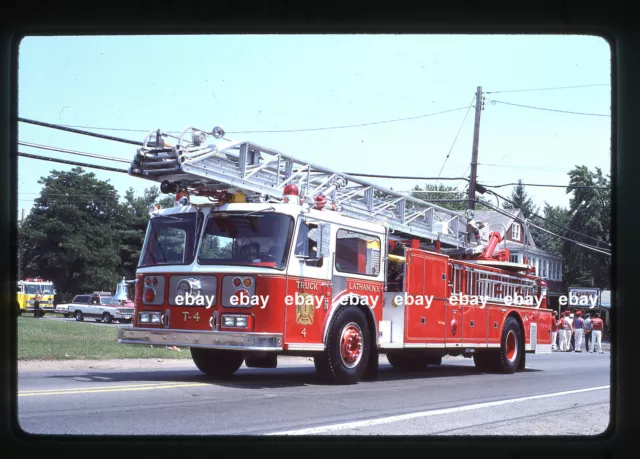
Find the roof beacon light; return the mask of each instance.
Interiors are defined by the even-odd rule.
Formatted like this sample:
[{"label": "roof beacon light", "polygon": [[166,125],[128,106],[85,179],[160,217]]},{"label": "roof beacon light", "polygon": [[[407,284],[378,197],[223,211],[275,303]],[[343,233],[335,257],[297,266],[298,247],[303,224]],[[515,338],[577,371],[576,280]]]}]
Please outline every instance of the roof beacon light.
[{"label": "roof beacon light", "polygon": [[288,184],[284,189],[284,202],[286,203],[300,205],[300,200],[298,187],[293,184]]},{"label": "roof beacon light", "polygon": [[182,206],[186,206],[189,204],[189,200],[187,195],[186,194],[182,192],[178,192],[176,195],[174,206],[175,207],[182,205]]}]

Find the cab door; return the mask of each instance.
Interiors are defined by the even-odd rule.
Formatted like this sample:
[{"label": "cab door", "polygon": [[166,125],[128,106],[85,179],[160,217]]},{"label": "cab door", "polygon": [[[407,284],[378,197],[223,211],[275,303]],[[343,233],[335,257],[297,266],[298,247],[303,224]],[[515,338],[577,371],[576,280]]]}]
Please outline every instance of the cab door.
[{"label": "cab door", "polygon": [[329,223],[306,217],[301,217],[297,225],[293,252],[289,265],[285,298],[285,332],[284,343],[292,349],[321,347],[323,342],[323,326],[328,312],[332,292],[331,285],[331,234],[332,228]]}]

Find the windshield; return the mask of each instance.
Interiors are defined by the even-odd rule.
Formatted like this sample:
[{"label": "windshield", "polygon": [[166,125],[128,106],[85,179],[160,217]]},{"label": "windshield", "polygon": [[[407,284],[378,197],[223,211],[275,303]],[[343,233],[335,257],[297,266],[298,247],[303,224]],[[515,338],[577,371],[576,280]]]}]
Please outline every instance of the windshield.
[{"label": "windshield", "polygon": [[254,212],[250,213],[234,212],[223,213],[212,213],[208,220],[198,258],[199,263],[205,265],[234,265],[261,266],[281,269],[285,267],[294,226],[293,217],[284,214]]},{"label": "windshield", "polygon": [[177,214],[157,217],[150,219],[145,240],[140,259],[139,267],[161,265],[189,264],[194,260],[196,244],[202,223],[203,217],[201,212],[190,212],[192,213]]},{"label": "windshield", "polygon": [[39,292],[43,295],[49,295],[53,294],[53,289],[51,285],[35,284],[25,284],[25,293],[28,294],[34,295],[38,292]]}]

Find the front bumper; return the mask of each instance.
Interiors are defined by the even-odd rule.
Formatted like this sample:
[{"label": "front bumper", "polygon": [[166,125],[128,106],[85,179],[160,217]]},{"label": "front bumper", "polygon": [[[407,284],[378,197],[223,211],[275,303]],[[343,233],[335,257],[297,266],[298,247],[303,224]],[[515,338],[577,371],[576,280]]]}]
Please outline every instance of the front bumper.
[{"label": "front bumper", "polygon": [[[50,312],[55,312],[55,307],[51,304],[40,304],[39,308],[41,311]],[[33,304],[29,304],[31,305],[27,305],[25,310],[29,312],[33,312],[35,309]]]},{"label": "front bumper", "polygon": [[118,342],[125,344],[139,344],[205,348],[256,351],[283,351],[282,334],[260,333],[251,333],[199,331],[162,329],[130,328],[118,328]]}]

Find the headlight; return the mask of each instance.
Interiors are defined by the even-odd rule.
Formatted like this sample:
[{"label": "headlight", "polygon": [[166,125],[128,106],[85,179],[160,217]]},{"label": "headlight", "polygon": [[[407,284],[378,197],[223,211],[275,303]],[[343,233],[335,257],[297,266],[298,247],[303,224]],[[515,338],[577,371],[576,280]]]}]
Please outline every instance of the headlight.
[{"label": "headlight", "polygon": [[246,329],[249,325],[248,316],[244,315],[236,315],[222,314],[222,322],[221,326],[224,328],[241,328]]},{"label": "headlight", "polygon": [[139,322],[142,323],[147,323],[160,324],[161,322],[161,313],[159,312],[143,312],[139,314]]}]

